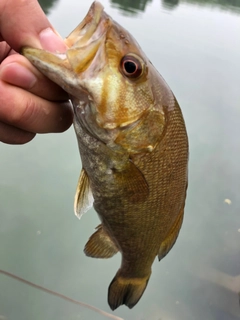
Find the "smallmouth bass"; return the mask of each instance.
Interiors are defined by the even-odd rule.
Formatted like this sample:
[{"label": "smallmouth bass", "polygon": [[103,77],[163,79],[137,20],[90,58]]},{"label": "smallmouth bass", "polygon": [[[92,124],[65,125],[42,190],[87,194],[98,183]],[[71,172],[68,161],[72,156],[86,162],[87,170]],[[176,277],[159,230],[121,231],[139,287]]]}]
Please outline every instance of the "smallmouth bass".
[{"label": "smallmouth bass", "polygon": [[122,255],[122,264],[108,288],[108,301],[112,311],[123,304],[131,308],[139,301],[147,285],[151,272],[151,266],[156,256],[161,260],[173,246],[177,238],[182,224],[187,187],[188,141],[184,120],[179,106],[171,90],[143,52],[134,38],[122,27],[104,12],[102,5],[98,2],[94,2],[85,18],[65,40],[68,49],[65,54],[51,53],[43,50],[26,47],[21,51],[41,72],[69,93],[74,108],[74,126],[78,142],[82,163],[82,167],[74,203],[75,214],[79,217],[93,205],[102,222],[87,243],[84,250],[87,256],[99,258],[108,258],[120,251]]}]

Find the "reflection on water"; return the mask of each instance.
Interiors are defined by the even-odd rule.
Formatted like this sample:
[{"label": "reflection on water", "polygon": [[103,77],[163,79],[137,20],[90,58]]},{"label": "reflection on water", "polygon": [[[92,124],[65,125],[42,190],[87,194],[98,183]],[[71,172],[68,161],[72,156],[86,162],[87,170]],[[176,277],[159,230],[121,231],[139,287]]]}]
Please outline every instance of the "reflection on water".
[{"label": "reflection on water", "polygon": [[111,0],[111,2],[113,5],[113,7],[115,7],[126,13],[134,15],[135,14],[139,11],[145,11],[147,4],[151,2],[153,0]]},{"label": "reflection on water", "polygon": [[45,13],[47,14],[51,11],[49,10],[54,7],[59,0],[38,0],[38,1],[40,4]]},{"label": "reflection on water", "polygon": [[172,9],[179,5],[180,0],[162,0],[163,6],[169,9]]},{"label": "reflection on water", "polygon": [[[161,0],[164,7],[168,9],[172,9],[176,8],[179,4],[184,3],[189,3],[197,5],[214,7],[223,9],[224,10],[230,10],[235,11],[240,13],[240,0]],[[122,11],[129,14],[135,14],[140,11],[144,11],[146,8],[148,3],[149,3],[153,0],[139,0],[141,1],[135,0],[111,0],[111,4],[112,3],[114,7],[118,8]]]},{"label": "reflection on water", "polygon": [[182,0],[183,4],[184,2],[188,3],[197,4],[197,5],[206,6],[217,7],[224,10],[231,10],[240,13],[240,0]]},{"label": "reflection on water", "polygon": [[[240,13],[240,0],[159,0],[165,8],[169,9],[173,9],[182,3],[187,3],[204,6],[218,7],[224,10],[231,10]],[[128,15],[134,15],[140,12],[145,10],[148,4],[152,2],[152,0],[111,0],[112,7],[118,8],[122,12]],[[49,13],[51,8],[60,0],[38,0],[43,9],[45,13]]]}]

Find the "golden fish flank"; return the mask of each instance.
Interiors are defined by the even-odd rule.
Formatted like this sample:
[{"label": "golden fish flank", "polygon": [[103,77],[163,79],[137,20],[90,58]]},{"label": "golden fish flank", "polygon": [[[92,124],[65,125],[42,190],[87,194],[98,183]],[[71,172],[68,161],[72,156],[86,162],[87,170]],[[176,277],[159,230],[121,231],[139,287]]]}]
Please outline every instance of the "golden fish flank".
[{"label": "golden fish flank", "polygon": [[145,55],[134,38],[123,28],[108,16],[100,3],[94,1],[87,15],[77,28],[64,40],[68,48],[65,54],[55,54],[38,49],[24,48],[23,53],[37,68],[67,91],[70,95],[74,108],[74,125],[78,141],[82,164],[82,168],[75,198],[75,214],[80,217],[93,204],[101,221],[95,233],[91,236],[84,249],[86,255],[99,258],[109,258],[119,251],[122,255],[122,264],[108,289],[108,301],[112,310],[125,303],[130,309],[136,304],[143,294],[151,274],[151,266],[156,256],[161,259],[167,254],[174,244],[182,224],[187,186],[188,140],[184,122],[180,108],[172,92]]}]

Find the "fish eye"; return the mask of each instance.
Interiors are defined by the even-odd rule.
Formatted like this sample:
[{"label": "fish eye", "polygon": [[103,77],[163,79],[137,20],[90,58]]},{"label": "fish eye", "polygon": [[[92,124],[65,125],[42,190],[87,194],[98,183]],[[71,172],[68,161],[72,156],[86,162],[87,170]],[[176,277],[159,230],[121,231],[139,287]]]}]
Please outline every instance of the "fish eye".
[{"label": "fish eye", "polygon": [[141,75],[143,70],[141,62],[134,56],[130,55],[127,55],[123,57],[120,64],[123,74],[129,78],[137,78]]}]

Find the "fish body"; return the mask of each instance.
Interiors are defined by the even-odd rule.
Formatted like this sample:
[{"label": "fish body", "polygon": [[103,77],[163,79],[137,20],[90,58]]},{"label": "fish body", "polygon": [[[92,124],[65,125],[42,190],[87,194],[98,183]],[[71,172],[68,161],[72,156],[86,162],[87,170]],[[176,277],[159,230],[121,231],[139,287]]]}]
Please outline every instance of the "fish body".
[{"label": "fish body", "polygon": [[82,168],[75,198],[75,213],[79,217],[93,205],[101,221],[95,233],[91,236],[84,249],[86,255],[98,258],[108,258],[120,251],[122,255],[122,263],[108,289],[108,303],[113,310],[123,304],[131,308],[136,304],[143,294],[151,274],[151,266],[156,256],[161,260],[169,251],[175,243],[182,224],[187,187],[188,141],[185,125],[179,105],[171,90],[143,52],[134,38],[122,27],[105,13],[101,4],[94,1],[87,15],[77,28],[66,38],[65,42],[68,48],[65,54],[55,54],[32,48],[24,48],[23,53],[39,70],[69,93],[73,104],[74,114],[74,127],[76,132],[82,163]]}]

